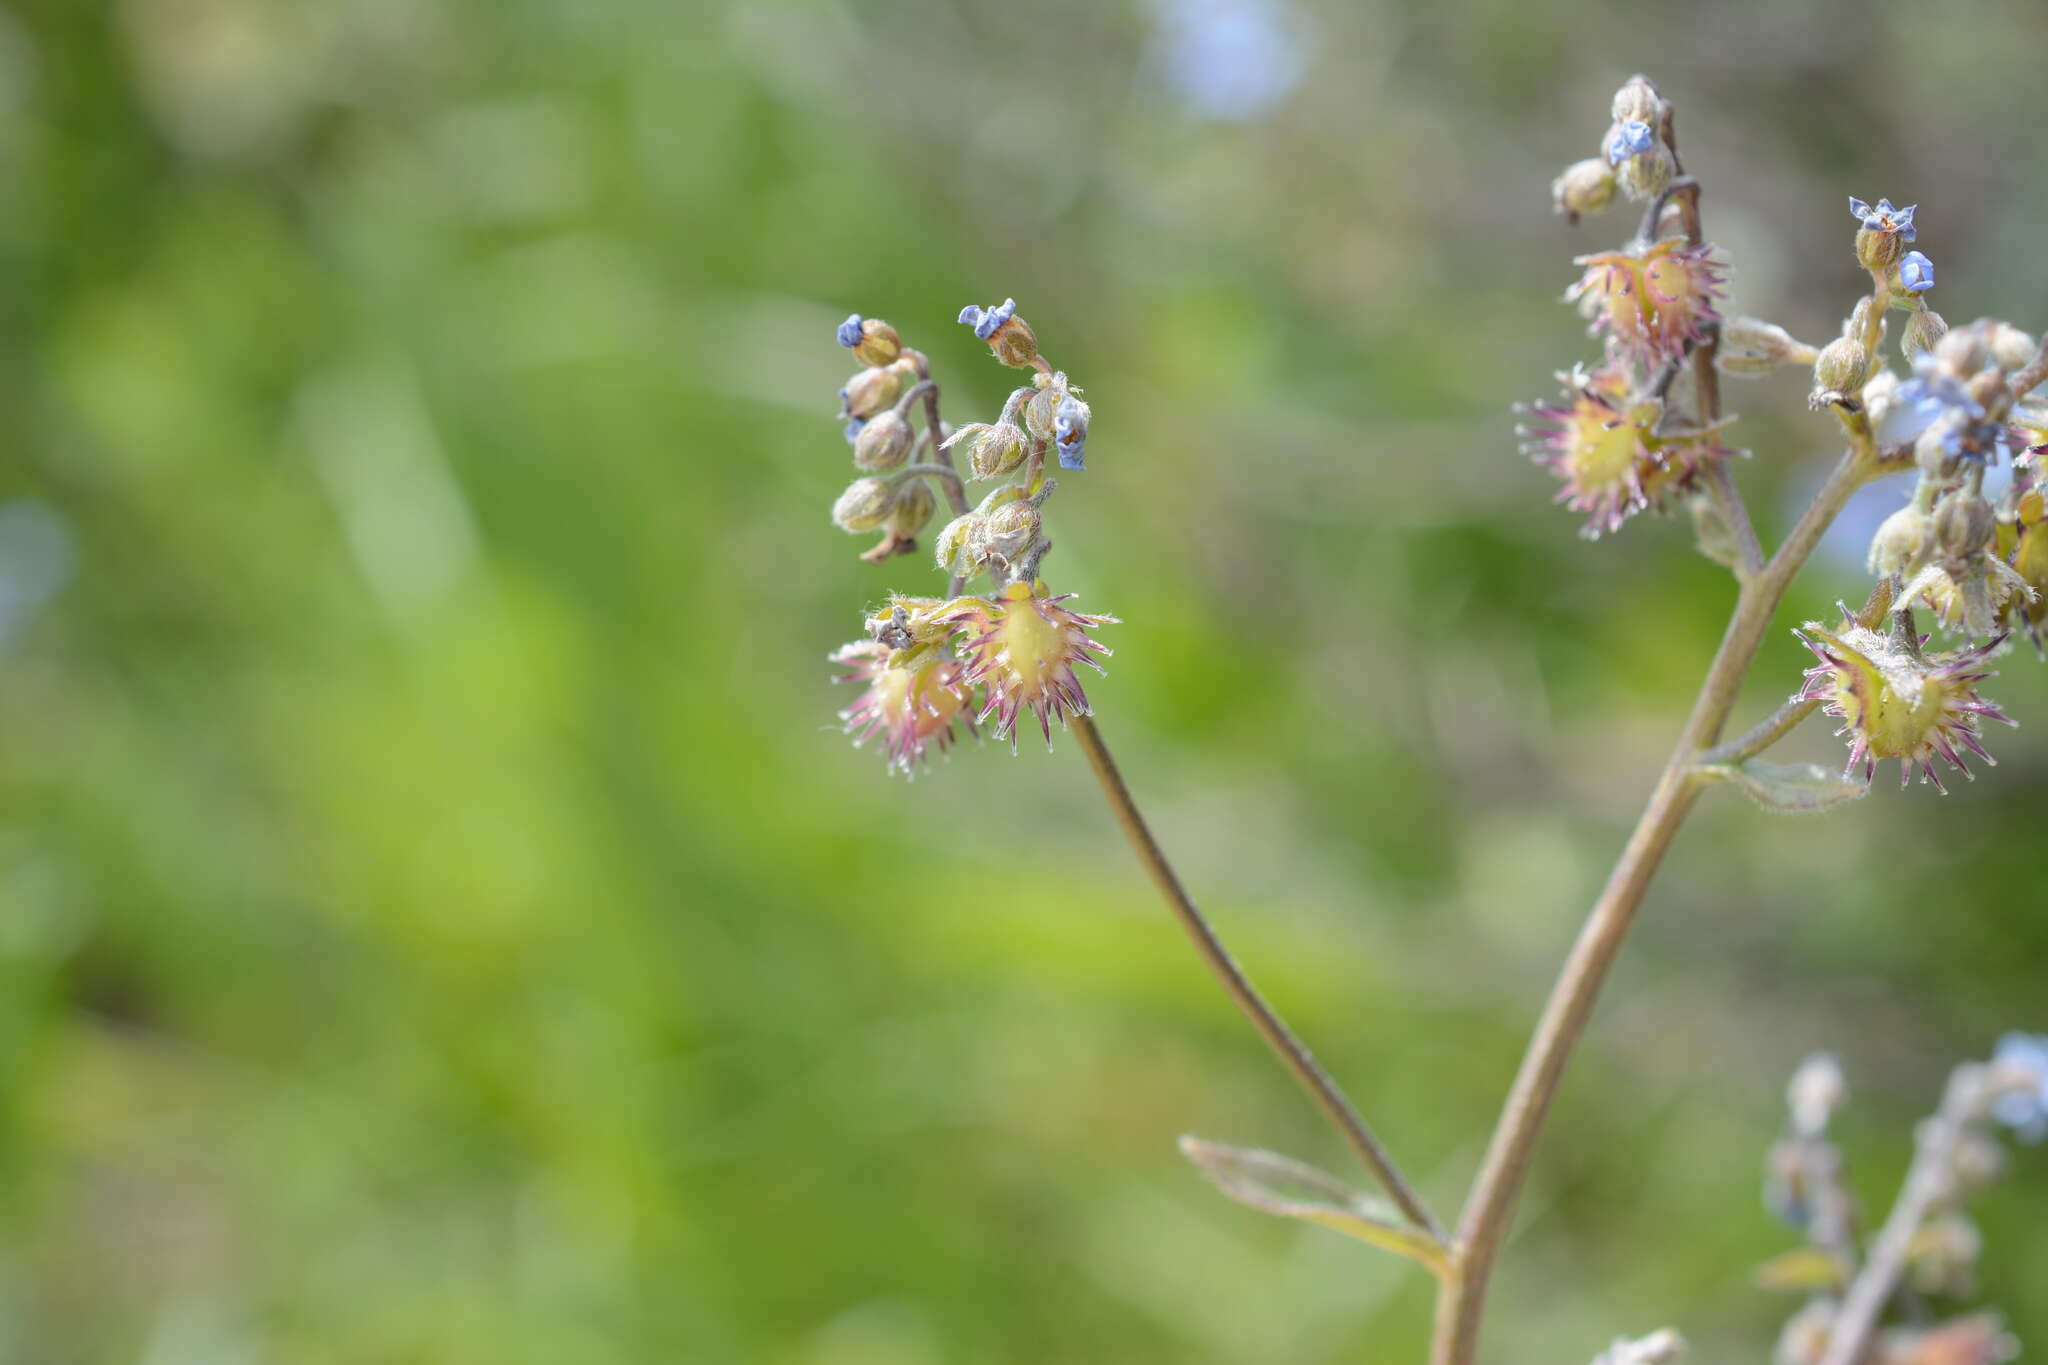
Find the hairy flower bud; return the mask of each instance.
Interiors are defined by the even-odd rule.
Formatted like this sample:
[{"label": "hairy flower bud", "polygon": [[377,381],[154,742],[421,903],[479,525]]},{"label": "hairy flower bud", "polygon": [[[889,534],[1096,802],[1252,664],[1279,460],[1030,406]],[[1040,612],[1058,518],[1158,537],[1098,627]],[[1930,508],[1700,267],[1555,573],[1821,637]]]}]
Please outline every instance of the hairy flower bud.
[{"label": "hairy flower bud", "polygon": [[878,414],[864,425],[854,442],[853,461],[861,469],[879,472],[893,469],[903,464],[909,455],[913,437],[911,423],[892,408]]},{"label": "hairy flower bud", "polygon": [[1849,200],[1850,211],[1860,225],[1855,241],[1856,258],[1866,269],[1881,275],[1889,271],[1902,260],[1907,246],[1916,241],[1917,233],[1914,221],[1917,205],[1895,208],[1888,199],[1881,199],[1875,208],[1852,196]]},{"label": "hairy flower bud", "polygon": [[1996,529],[1995,514],[1990,504],[1979,492],[1966,486],[1948,493],[1937,502],[1932,517],[1932,527],[1937,547],[1945,557],[1963,559],[1973,556],[1991,543]]},{"label": "hairy flower bud", "polygon": [[854,375],[840,392],[842,403],[842,417],[870,421],[883,411],[893,407],[914,380],[916,372],[909,362],[900,360],[887,366],[871,366]]},{"label": "hairy flower bud", "polygon": [[978,559],[972,553],[975,546],[985,539],[985,519],[973,511],[953,519],[941,532],[935,544],[935,558],[939,570],[964,577],[971,577],[985,559],[985,555]]},{"label": "hairy flower bud", "polygon": [[985,308],[973,305],[963,308],[957,320],[962,324],[971,326],[978,338],[988,341],[997,359],[1007,365],[1020,368],[1030,366],[1037,357],[1036,339],[1030,327],[1017,315],[1015,299],[1006,299],[1003,303]]},{"label": "hairy flower bud", "polygon": [[1994,364],[2009,372],[2023,369],[2035,356],[2037,348],[2034,338],[2024,331],[2008,323],[1998,322],[1992,326],[1989,347]]},{"label": "hairy flower bud", "polygon": [[1741,375],[1761,374],[1783,365],[1812,364],[1818,357],[1818,350],[1800,342],[1782,327],[1751,317],[1729,319],[1722,325],[1716,363],[1726,373]]},{"label": "hairy flower bud", "polygon": [[1891,515],[1880,525],[1869,546],[1868,567],[1872,572],[1884,575],[1914,571],[1920,566],[1932,546],[1933,527],[1929,516],[1917,506],[1910,503]]},{"label": "hairy flower bud", "polygon": [[1617,124],[1636,121],[1656,126],[1661,122],[1661,98],[1650,80],[1642,74],[1634,74],[1616,91],[1611,108],[1612,119]]},{"label": "hairy flower bud", "polygon": [[1042,515],[1037,499],[1012,501],[998,508],[986,518],[985,536],[988,553],[1008,561],[1021,556],[1038,538],[1042,524]]},{"label": "hairy flower bud", "polygon": [[1843,336],[1831,342],[1820,351],[1814,365],[1814,385],[1808,401],[1810,407],[1819,408],[1842,402],[1861,388],[1869,357],[1861,341],[1853,336]]},{"label": "hairy flower bud", "polygon": [[902,352],[900,338],[894,328],[882,320],[870,318],[861,321],[861,337],[852,349],[855,357],[870,366],[886,366],[896,361]]},{"label": "hairy flower bud", "polygon": [[1949,330],[1945,320],[1935,310],[1922,308],[1914,311],[1902,331],[1900,346],[1903,357],[1910,362],[1917,354],[1931,350]]},{"label": "hairy flower bud", "polygon": [[972,476],[977,479],[988,479],[1013,472],[1023,464],[1026,455],[1027,437],[1025,431],[1007,419],[996,423],[973,423],[962,427],[944,443],[948,448],[957,443],[964,445]]},{"label": "hairy flower bud", "polygon": [[1611,164],[1603,158],[1588,158],[1567,167],[1552,183],[1554,210],[1575,225],[1582,215],[1599,214],[1611,205],[1617,190],[1617,175]]},{"label": "hairy flower bud", "polygon": [[1653,199],[1668,187],[1675,173],[1676,164],[1669,150],[1660,142],[1655,142],[1647,152],[1626,158],[1618,165],[1618,181],[1625,195],[1633,200],[1642,201]]},{"label": "hairy flower bud", "polygon": [[888,530],[899,539],[908,540],[915,537],[929,521],[936,509],[936,497],[927,482],[921,477],[911,477],[900,486],[893,501],[886,522]]},{"label": "hairy flower bud", "polygon": [[895,480],[876,477],[856,479],[847,487],[836,501],[831,514],[834,523],[850,534],[862,534],[880,529],[888,517],[895,500]]}]

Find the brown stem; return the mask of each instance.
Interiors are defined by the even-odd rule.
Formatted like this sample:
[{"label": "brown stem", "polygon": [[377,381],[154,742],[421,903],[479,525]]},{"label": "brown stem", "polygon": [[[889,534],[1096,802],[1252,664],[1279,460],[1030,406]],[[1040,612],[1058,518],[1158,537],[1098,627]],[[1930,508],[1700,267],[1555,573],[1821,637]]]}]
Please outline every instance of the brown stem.
[{"label": "brown stem", "polygon": [[1382,1144],[1315,1057],[1262,998],[1188,894],[1137,807],[1092,718],[1082,714],[1070,722],[1127,839],[1201,957],[1241,1011],[1346,1138],[1407,1218],[1443,1246],[1444,1230],[1406,1180]]},{"label": "brown stem", "polygon": [[1451,1275],[1440,1291],[1432,1353],[1433,1365],[1471,1365],[1475,1357],[1486,1293],[1536,1143],[1567,1064],[1584,1030],[1600,989],[1656,871],[1701,787],[1695,768],[1700,754],[1715,744],[1784,593],[1830,523],[1864,479],[1870,463],[1868,442],[1859,441],[1842,459],[1774,556],[1745,584],[1682,735],[1602,893],[1592,909],[1551,992],[1488,1147],[1479,1176],[1462,1214]]}]

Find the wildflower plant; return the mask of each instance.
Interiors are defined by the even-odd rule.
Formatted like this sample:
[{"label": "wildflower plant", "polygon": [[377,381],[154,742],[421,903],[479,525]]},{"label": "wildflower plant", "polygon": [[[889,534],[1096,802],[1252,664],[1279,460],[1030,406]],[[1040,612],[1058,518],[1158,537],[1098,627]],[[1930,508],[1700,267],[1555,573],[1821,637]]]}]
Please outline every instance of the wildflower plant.
[{"label": "wildflower plant", "polygon": [[[1047,360],[1013,299],[958,314],[1002,364],[1031,372],[990,421],[945,426],[928,360],[882,321],[849,316],[836,336],[862,366],[841,391],[841,419],[857,473],[832,510],[843,530],[881,537],[861,558],[881,564],[915,552],[943,497],[951,516],[930,543],[943,594],[889,596],[864,615],[864,636],[831,655],[861,692],[841,716],[857,742],[878,741],[889,767],[910,775],[959,735],[1016,741],[1029,720],[1050,745],[1055,722],[1075,735],[1127,837],[1177,919],[1231,998],[1348,1141],[1386,1198],[1279,1154],[1186,1137],[1182,1152],[1227,1195],[1268,1213],[1320,1223],[1413,1259],[1439,1280],[1433,1365],[1471,1365],[1488,1288],[1545,1120],[1599,991],[1678,828],[1708,788],[1731,785],[1771,812],[1816,813],[1862,798],[1882,761],[1945,794],[1944,775],[1992,764],[1984,726],[2015,723],[1980,690],[2020,634],[2048,655],[2048,404],[2033,393],[2048,375],[2048,351],[2016,326],[1990,317],[1952,328],[1930,305],[1935,262],[1918,248],[1917,206],[1850,197],[1845,246],[1869,281],[1830,340],[1806,343],[1778,324],[1728,309],[1730,261],[1703,236],[1702,185],[1680,159],[1672,104],[1640,75],[1617,90],[1594,154],[1567,167],[1551,185],[1554,206],[1573,226],[1625,202],[1639,207],[1634,229],[1614,248],[1583,254],[1564,300],[1584,314],[1596,353],[1559,372],[1560,396],[1524,407],[1523,450],[1548,472],[1588,539],[1621,530],[1643,512],[1685,513],[1700,551],[1730,569],[1737,589],[1730,619],[1672,755],[1555,982],[1458,1219],[1440,1222],[1333,1080],[1255,988],[1186,891],[1142,816],[1093,719],[1079,671],[1110,653],[1096,635],[1115,618],[1081,613],[1048,585],[1046,511],[1060,472],[1083,471],[1091,412],[1081,389]],[[2013,1345],[1993,1313],[1934,1319],[1927,1301],[1967,1294],[1979,1244],[1963,1203],[2002,1169],[2000,1132],[2033,1141],[2048,1133],[2048,1040],[2013,1034],[1989,1061],[1958,1068],[1890,1215],[1867,1246],[1827,1127],[1847,1088],[1832,1059],[1809,1059],[1790,1088],[1788,1136],[1771,1152],[1766,1203],[1807,1241],[1764,1269],[1763,1283],[1806,1296],[1777,1346],[1780,1365],[2000,1361]],[[1864,605],[1793,631],[1817,659],[1780,707],[1734,739],[1723,737],[1738,696],[1786,592],[1852,493],[1895,476],[1910,486],[1870,543]],[[1778,546],[1767,553],[1740,495],[1721,384],[1790,371],[1810,374],[1807,406],[1843,444],[1841,456]],[[1847,769],[1768,762],[1762,755],[1818,710],[1839,721]],[[1684,1342],[1669,1329],[1612,1344],[1606,1365],[1676,1361]],[[1895,369],[1884,347],[1894,314],[1901,315]],[[1903,1304],[1914,1321],[1885,1326]]]}]

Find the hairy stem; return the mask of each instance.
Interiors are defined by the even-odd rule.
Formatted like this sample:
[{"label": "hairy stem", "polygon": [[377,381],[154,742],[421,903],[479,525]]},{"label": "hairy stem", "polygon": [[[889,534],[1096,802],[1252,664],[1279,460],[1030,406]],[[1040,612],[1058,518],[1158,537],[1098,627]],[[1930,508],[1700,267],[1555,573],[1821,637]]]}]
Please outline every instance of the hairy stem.
[{"label": "hairy stem", "polygon": [[1473,1365],[1489,1281],[1543,1125],[1601,987],[1657,869],[1700,790],[1698,758],[1718,741],[1732,706],[1786,590],[1830,524],[1870,470],[1869,442],[1860,439],[1843,457],[1774,556],[1744,586],[1681,737],[1600,897],[1593,907],[1556,982],[1522,1062],[1461,1219],[1452,1268],[1440,1292],[1432,1354],[1433,1365]]},{"label": "hairy stem", "polygon": [[1259,994],[1192,899],[1148,827],[1091,717],[1080,715],[1070,723],[1130,844],[1200,955],[1236,1005],[1349,1142],[1406,1217],[1441,1245],[1446,1245],[1444,1230],[1397,1168],[1391,1156],[1317,1060]]}]

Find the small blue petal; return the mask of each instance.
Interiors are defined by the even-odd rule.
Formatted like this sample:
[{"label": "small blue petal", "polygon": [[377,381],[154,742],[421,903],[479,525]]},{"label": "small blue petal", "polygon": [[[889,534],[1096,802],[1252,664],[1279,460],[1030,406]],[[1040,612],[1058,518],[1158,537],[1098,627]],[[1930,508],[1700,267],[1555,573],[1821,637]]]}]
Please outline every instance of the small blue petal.
[{"label": "small blue petal", "polygon": [[1872,215],[1872,210],[1866,202],[1852,196],[1848,199],[1849,209],[1853,216],[1861,222],[1866,222]]},{"label": "small blue petal", "polygon": [[1896,225],[1902,229],[1911,229],[1914,225],[1914,218],[1917,209],[1917,205],[1909,205],[1895,211],[1893,215]]},{"label": "small blue petal", "polygon": [[1631,155],[1639,155],[1650,150],[1654,142],[1653,130],[1647,122],[1632,120],[1623,124],[1621,130],[1621,141]]},{"label": "small blue petal", "polygon": [[983,311],[979,306],[969,305],[962,309],[956,320],[958,323],[978,327],[983,315]]},{"label": "small blue petal", "polygon": [[846,441],[850,444],[855,442],[866,424],[866,419],[853,419],[848,422],[844,432]]},{"label": "small blue petal", "polygon": [[859,344],[862,338],[862,317],[857,313],[851,315],[837,327],[837,340],[841,346],[851,348]]},{"label": "small blue petal", "polygon": [[974,327],[974,332],[977,338],[986,340],[997,330],[1002,321],[994,309],[984,311]]},{"label": "small blue petal", "polygon": [[1901,287],[1910,294],[1923,293],[1935,286],[1934,269],[1930,259],[1922,253],[1915,251],[1907,253],[1898,266]]},{"label": "small blue petal", "polygon": [[1071,443],[1061,443],[1058,447],[1058,461],[1061,468],[1073,471],[1085,471],[1085,441],[1078,440]]}]

